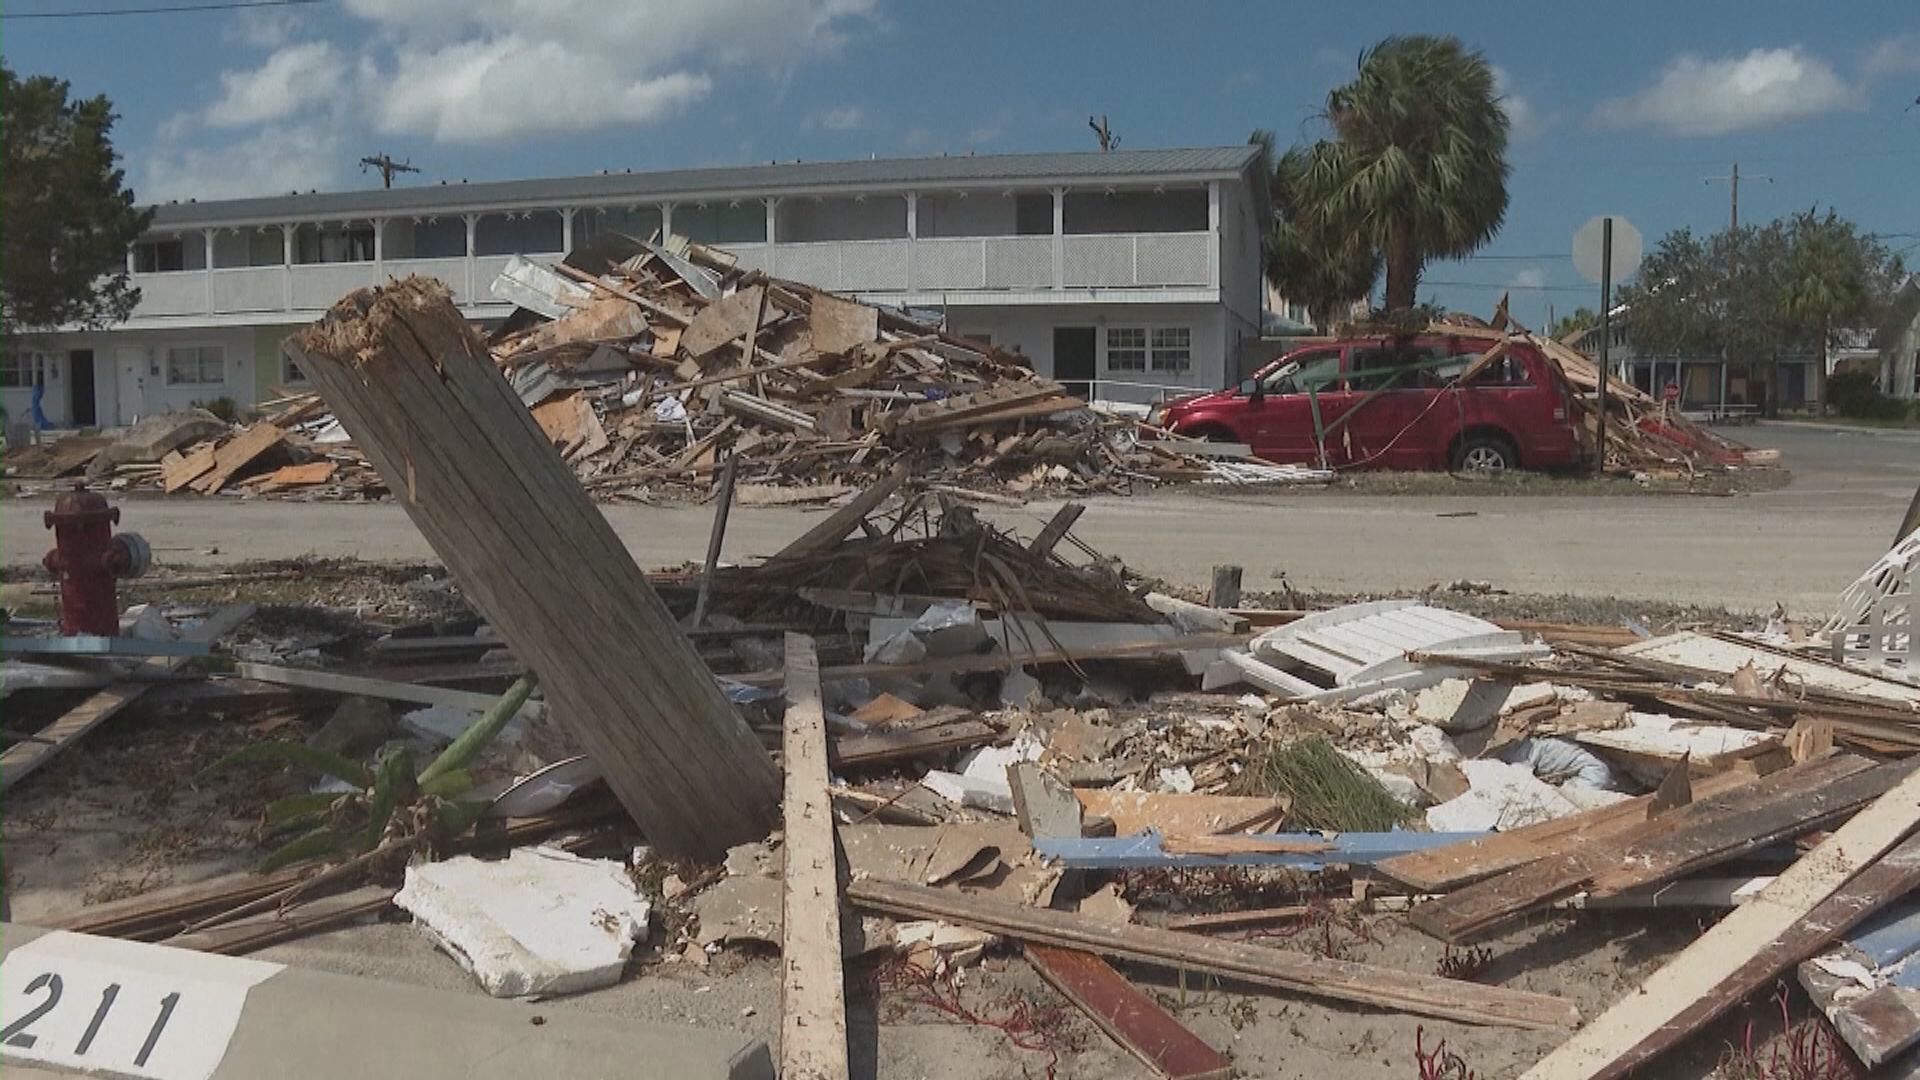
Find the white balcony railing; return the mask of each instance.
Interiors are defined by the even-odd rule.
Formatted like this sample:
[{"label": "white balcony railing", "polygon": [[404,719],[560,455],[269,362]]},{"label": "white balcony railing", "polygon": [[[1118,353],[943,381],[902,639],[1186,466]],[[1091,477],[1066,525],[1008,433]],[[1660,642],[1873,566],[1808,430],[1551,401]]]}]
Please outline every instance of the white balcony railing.
[{"label": "white balcony railing", "polygon": [[[1212,286],[1210,234],[1186,233],[1008,236],[739,245],[731,249],[741,264],[835,292],[941,292],[1051,289],[1057,281],[1068,288],[1155,288]],[[435,276],[447,284],[459,304],[491,303],[490,283],[513,256],[389,259],[379,262],[304,264],[133,275],[143,295],[135,316],[163,317],[286,311],[304,314],[324,310],[351,290],[414,274]]]}]

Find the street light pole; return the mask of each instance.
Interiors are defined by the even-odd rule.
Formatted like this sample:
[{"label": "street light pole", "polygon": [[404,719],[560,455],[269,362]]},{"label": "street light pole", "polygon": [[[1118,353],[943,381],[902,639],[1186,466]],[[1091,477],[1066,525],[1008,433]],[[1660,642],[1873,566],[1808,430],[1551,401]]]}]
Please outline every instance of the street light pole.
[{"label": "street light pole", "polygon": [[1600,335],[1598,385],[1599,411],[1597,429],[1596,474],[1604,474],[1608,418],[1607,397],[1609,373],[1609,362],[1613,219],[1610,215],[1603,220],[1602,237],[1601,299],[1599,329]]}]

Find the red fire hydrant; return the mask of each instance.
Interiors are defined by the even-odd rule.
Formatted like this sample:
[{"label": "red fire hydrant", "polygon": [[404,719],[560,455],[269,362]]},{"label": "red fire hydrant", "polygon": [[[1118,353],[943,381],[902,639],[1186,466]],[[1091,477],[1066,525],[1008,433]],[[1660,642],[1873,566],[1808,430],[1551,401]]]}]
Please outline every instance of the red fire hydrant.
[{"label": "red fire hydrant", "polygon": [[56,532],[56,547],[45,556],[42,563],[55,578],[60,588],[60,627],[62,634],[114,636],[119,632],[116,578],[141,576],[151,564],[151,548],[137,532],[112,533],[112,526],[119,521],[120,511],[99,494],[78,483],[74,491],[61,495],[44,515],[44,525]]}]

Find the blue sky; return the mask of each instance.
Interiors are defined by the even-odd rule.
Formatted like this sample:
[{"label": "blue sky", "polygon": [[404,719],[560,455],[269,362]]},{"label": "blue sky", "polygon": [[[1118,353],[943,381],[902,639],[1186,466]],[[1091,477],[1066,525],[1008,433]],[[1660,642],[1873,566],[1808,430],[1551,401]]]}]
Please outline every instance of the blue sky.
[{"label": "blue sky", "polygon": [[371,186],[355,160],[378,150],[414,160],[433,182],[784,160],[1090,148],[1089,113],[1105,113],[1128,148],[1241,143],[1254,127],[1274,128],[1283,144],[1319,135],[1314,117],[1329,88],[1351,77],[1359,50],[1388,33],[1454,33],[1498,67],[1516,127],[1508,222],[1479,258],[1430,266],[1421,297],[1482,314],[1511,286],[1515,313],[1529,323],[1596,299],[1565,257],[1572,231],[1597,212],[1624,214],[1653,242],[1672,227],[1718,228],[1728,219],[1728,185],[1703,180],[1742,164],[1741,218],[1755,222],[1813,205],[1836,207],[1920,263],[1920,108],[1904,111],[1920,94],[1920,4],[1914,0],[1685,2],[1523,3],[938,2],[931,0],[336,0],[280,8],[102,18],[24,19],[24,14],[181,3],[185,0],[5,0],[0,52],[16,72],[59,74],[83,94],[108,93],[123,116],[116,135],[141,198],[212,197]]}]

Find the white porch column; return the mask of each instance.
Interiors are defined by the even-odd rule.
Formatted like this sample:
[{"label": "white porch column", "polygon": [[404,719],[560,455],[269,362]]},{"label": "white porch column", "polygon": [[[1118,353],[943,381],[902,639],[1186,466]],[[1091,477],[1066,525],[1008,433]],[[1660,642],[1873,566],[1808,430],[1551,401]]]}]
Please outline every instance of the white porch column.
[{"label": "white porch column", "polygon": [[137,272],[136,253],[136,249],[134,245],[129,245],[126,251],[125,259],[126,271],[130,276]]},{"label": "white porch column", "polygon": [[907,250],[907,289],[912,290],[918,287],[917,272],[918,206],[918,191],[905,192],[906,208],[906,230],[909,243]]},{"label": "white porch column", "polygon": [[1064,200],[1066,188],[1053,188],[1052,193],[1053,207],[1052,259],[1053,289],[1061,289],[1065,288],[1064,261]]},{"label": "white porch column", "polygon": [[674,204],[670,202],[664,202],[660,204],[661,220],[661,241],[663,245],[673,234],[673,214]]},{"label": "white porch column", "polygon": [[574,223],[576,208],[566,207],[559,210],[562,220],[563,229],[562,248],[563,254],[570,254],[574,246]]},{"label": "white porch column", "polygon": [[466,247],[465,256],[465,283],[462,293],[462,299],[466,300],[474,296],[477,225],[480,215],[471,213],[464,215]]},{"label": "white porch column", "polygon": [[1208,261],[1209,285],[1218,289],[1222,279],[1220,263],[1222,256],[1221,233],[1221,186],[1219,181],[1209,181],[1207,186],[1208,206]]},{"label": "white porch column", "polygon": [[298,225],[284,222],[281,226],[283,233],[283,310],[291,310],[293,306],[293,289],[292,276],[295,257],[295,233]]},{"label": "white porch column", "polygon": [[213,286],[213,275],[216,229],[207,227],[203,232],[204,254],[205,263],[203,273],[206,295],[205,313],[212,314],[214,309],[212,296]]},{"label": "white porch column", "polygon": [[376,284],[383,284],[385,280],[384,263],[384,228],[387,220],[375,217],[372,221],[373,235],[373,257],[375,265],[375,278]]},{"label": "white porch column", "polygon": [[768,274],[777,274],[777,254],[775,250],[777,239],[777,209],[780,199],[773,196],[767,196],[763,200],[765,207],[765,219],[766,269]]}]

